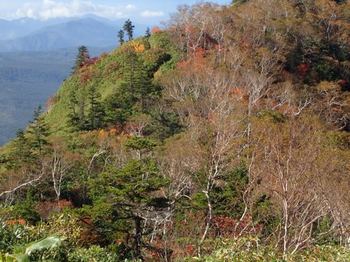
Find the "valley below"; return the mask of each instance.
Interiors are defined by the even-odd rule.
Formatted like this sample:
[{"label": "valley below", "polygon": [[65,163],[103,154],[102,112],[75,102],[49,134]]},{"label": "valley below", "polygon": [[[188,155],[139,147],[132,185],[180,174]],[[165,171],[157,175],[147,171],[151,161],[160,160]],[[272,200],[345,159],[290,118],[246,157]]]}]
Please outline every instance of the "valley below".
[{"label": "valley below", "polygon": [[[55,93],[60,85],[69,75],[77,52],[76,48],[69,48],[52,51],[40,52],[0,52],[0,145],[4,144],[16,135],[17,130],[25,128],[33,116],[33,111],[40,105],[44,108],[49,97]],[[97,55],[112,48],[90,48],[91,55]]]}]

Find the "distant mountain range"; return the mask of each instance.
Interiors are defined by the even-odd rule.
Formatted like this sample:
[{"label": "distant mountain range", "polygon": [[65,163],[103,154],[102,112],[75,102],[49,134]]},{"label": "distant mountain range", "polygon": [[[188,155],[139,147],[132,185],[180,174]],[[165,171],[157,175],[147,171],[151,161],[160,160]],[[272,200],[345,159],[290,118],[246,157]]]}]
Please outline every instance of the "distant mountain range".
[{"label": "distant mountain range", "polygon": [[[120,20],[111,21],[104,18],[90,15],[79,18],[68,18],[54,19],[43,21],[26,18],[9,21],[5,20],[0,20],[0,52],[36,51],[47,51],[68,48],[77,47],[81,45],[85,45],[89,47],[101,47],[117,45],[117,33],[122,26],[124,21]],[[136,25],[135,34],[140,36],[145,30],[146,26],[140,25]]]}]

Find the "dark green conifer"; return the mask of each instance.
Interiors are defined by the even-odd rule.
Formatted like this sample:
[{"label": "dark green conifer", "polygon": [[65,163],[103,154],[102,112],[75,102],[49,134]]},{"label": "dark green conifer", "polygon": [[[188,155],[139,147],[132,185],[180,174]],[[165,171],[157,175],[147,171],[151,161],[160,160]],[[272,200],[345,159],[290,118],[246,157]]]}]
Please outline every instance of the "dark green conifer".
[{"label": "dark green conifer", "polygon": [[88,49],[86,46],[80,46],[78,49],[78,53],[76,59],[75,64],[73,68],[73,73],[74,73],[82,67],[86,61],[90,59],[90,57]]},{"label": "dark green conifer", "polygon": [[42,155],[49,144],[48,140],[49,132],[49,128],[44,119],[42,109],[40,105],[34,112],[34,115],[33,120],[30,124],[28,128],[29,141],[32,152],[35,155]]},{"label": "dark green conifer", "polygon": [[145,33],[145,37],[148,38],[151,36],[151,31],[149,27],[148,26]]},{"label": "dark green conifer", "polygon": [[125,42],[124,38],[125,36],[125,32],[122,30],[121,29],[118,33],[118,35],[119,45],[123,45],[124,41]]},{"label": "dark green conifer", "polygon": [[133,39],[134,30],[135,26],[132,23],[130,19],[128,19],[124,24],[123,28],[126,33],[128,37],[128,39],[129,41]]},{"label": "dark green conifer", "polygon": [[[109,215],[109,220],[111,224],[99,224],[124,232],[127,230],[133,235],[132,248],[132,255],[133,259],[142,259],[143,238],[147,233],[144,229],[144,220],[145,216],[153,216],[161,210],[169,207],[168,199],[156,193],[162,188],[168,184],[168,180],[160,174],[155,160],[149,157],[153,149],[155,144],[148,139],[138,138],[126,144],[126,147],[132,150],[143,151],[144,155],[134,160],[130,160],[126,165],[121,168],[112,167],[90,183],[90,195],[94,201],[94,206],[91,210],[92,212],[100,210],[100,207],[108,208],[111,212],[99,215],[99,219],[106,221],[104,216]],[[127,223],[122,221],[130,221]]]},{"label": "dark green conifer", "polygon": [[101,96],[98,92],[94,86],[91,86],[88,91],[89,109],[87,117],[88,123],[88,129],[94,130],[93,129],[101,128],[103,125],[104,113],[104,109],[102,104],[100,100],[101,100]]}]

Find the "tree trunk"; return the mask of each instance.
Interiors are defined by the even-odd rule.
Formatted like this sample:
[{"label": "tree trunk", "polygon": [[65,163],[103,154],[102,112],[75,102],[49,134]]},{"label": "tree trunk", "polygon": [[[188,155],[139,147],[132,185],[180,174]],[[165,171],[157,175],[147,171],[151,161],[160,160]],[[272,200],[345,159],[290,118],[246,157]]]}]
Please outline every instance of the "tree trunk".
[{"label": "tree trunk", "polygon": [[208,234],[210,227],[210,226],[212,219],[212,208],[210,196],[209,197],[210,182],[208,182],[207,191],[203,191],[204,195],[205,194],[207,201],[207,209],[208,207],[207,213],[205,229],[200,241],[198,248],[198,257],[201,257],[202,246]]},{"label": "tree trunk", "polygon": [[142,246],[142,218],[135,216],[134,220],[135,224],[135,229],[134,242],[134,246],[135,258],[137,259],[141,259],[143,262],[143,259],[141,250]]}]

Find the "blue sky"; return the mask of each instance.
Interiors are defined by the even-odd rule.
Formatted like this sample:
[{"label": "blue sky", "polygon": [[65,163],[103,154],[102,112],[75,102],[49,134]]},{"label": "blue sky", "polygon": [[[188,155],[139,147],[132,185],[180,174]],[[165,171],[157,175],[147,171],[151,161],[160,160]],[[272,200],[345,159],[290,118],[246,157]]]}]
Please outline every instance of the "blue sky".
[{"label": "blue sky", "polygon": [[[80,16],[86,14],[94,14],[112,19],[129,18],[139,22],[149,22],[156,23],[167,19],[169,14],[175,12],[178,5],[185,4],[191,4],[198,3],[198,0],[0,0],[0,18],[13,19],[23,17],[27,17],[45,20],[46,19],[61,17],[67,17]],[[231,0],[213,0],[212,2],[223,4],[227,4],[231,2]]]}]

